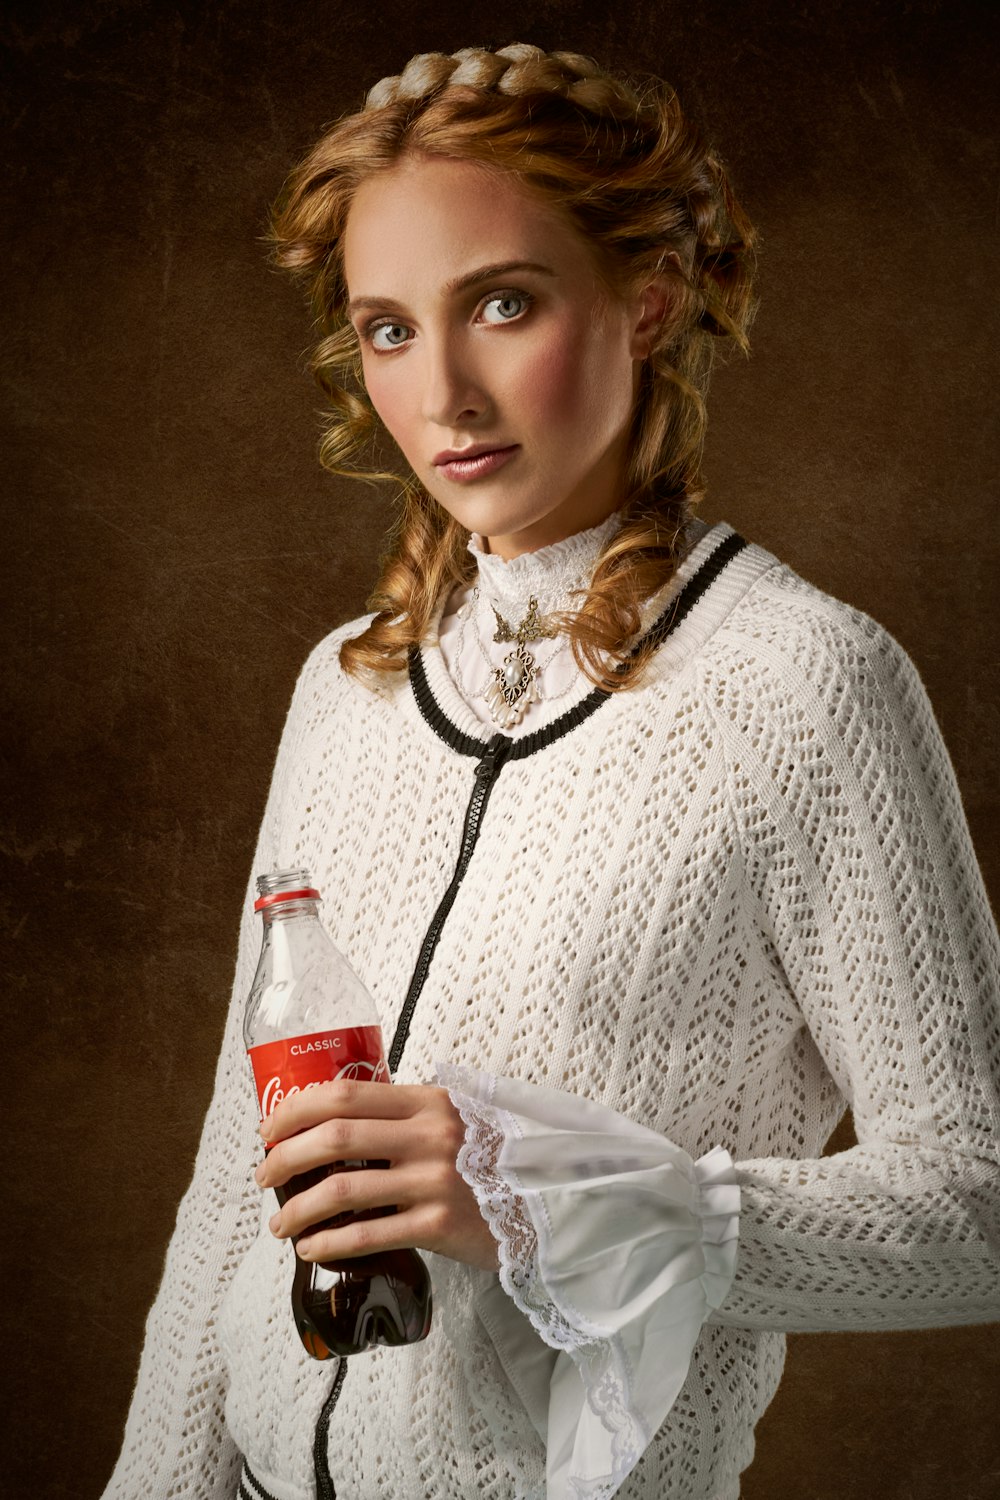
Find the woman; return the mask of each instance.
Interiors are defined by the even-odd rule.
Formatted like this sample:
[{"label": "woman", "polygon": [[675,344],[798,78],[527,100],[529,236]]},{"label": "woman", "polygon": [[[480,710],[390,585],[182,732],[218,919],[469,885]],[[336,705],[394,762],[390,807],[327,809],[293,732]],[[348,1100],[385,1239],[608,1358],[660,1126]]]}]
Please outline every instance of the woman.
[{"label": "woman", "polygon": [[[397,1061],[395,1087],[329,1085],[285,1102],[260,1127],[273,1148],[262,1163],[240,1026],[258,943],[248,899],[217,1086],[153,1311],[125,1443],[109,1496],[611,1496],[732,1500],[780,1375],[786,1330],[918,1327],[999,1317],[997,938],[947,755],[914,665],[874,620],[825,594],[725,523],[699,523],[704,402],[714,342],[747,340],[751,231],[716,161],[664,86],[638,93],[585,58],[520,46],[418,56],[327,133],[292,178],[274,229],[278,260],[309,284],[324,332],[315,367],[334,408],[323,457],[337,473],[352,473],[381,423],[413,471],[370,614],[320,641],[301,672],[282,739],[252,871],[304,864],[325,893],[324,921],[377,1001]],[[429,1253],[437,1316],[429,1339],[330,1368],[303,1355],[287,1307],[291,1235],[304,1258],[348,1257],[379,1246],[414,1245]],[[271,1189],[305,1168],[347,1158],[390,1160],[389,1169],[332,1178],[274,1211]],[[334,1231],[314,1228],[345,1204],[399,1212]],[[860,1144],[826,1159],[820,1152],[849,1102]]]}]

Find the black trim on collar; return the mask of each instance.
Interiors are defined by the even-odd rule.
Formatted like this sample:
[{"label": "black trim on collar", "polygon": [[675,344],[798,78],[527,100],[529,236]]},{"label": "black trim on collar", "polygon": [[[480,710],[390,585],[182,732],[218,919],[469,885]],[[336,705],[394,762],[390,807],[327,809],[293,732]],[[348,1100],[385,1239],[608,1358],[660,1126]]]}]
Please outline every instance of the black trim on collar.
[{"label": "black trim on collar", "polygon": [[[650,642],[659,647],[711,585],[725,566],[749,544],[739,533],[732,532],[705,560],[629,654],[629,661]],[[486,742],[465,733],[446,716],[431,691],[419,646],[414,644],[409,653],[409,675],[415,698],[422,715],[432,730],[455,752],[480,759],[488,747]],[[542,728],[513,741],[506,758],[513,761],[525,758],[548,746],[582,723],[613,695],[608,689],[596,687],[576,705]],[[620,673],[624,667],[623,662],[614,669]]]}]

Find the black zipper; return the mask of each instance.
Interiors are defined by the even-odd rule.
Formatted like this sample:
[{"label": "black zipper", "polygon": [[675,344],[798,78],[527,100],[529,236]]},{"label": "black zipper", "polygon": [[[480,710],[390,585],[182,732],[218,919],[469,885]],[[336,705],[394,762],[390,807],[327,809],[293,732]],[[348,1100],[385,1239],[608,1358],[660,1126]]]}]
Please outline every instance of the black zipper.
[{"label": "black zipper", "polygon": [[340,1395],[347,1370],[347,1359],[341,1356],[335,1379],[318,1418],[314,1436],[314,1471],[318,1500],[337,1500],[328,1460],[328,1439],[331,1417]]},{"label": "black zipper", "polygon": [[472,857],[489,797],[498,775],[509,755],[513,742],[509,737],[498,733],[489,742],[485,752],[475,767],[475,782],[466,812],[461,844],[454,875],[438,906],[425,936],[399,1018],[390,1051],[388,1062],[390,1074],[394,1074],[399,1065],[418,999],[423,987],[446,920]]}]

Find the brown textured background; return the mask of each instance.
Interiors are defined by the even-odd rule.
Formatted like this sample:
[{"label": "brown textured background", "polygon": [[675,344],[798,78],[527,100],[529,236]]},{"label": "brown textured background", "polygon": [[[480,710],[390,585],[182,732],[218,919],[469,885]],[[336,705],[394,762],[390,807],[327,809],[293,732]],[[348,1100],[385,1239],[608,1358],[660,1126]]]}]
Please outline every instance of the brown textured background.
[{"label": "brown textured background", "polygon": [[[664,74],[716,137],[763,237],[762,295],[752,363],[723,370],[714,393],[707,510],[780,554],[816,583],[874,614],[902,641],[920,667],[951,750],[987,883],[996,902],[996,479],[998,133],[994,7],[969,3],[672,3],[493,5],[471,26],[468,6],[342,3],[18,3],[0,18],[7,125],[4,380],[5,573],[4,881],[7,1224],[3,1237],[5,1496],[97,1496],[117,1451],[149,1302],[197,1143],[231,979],[238,914],[277,740],[297,670],[313,642],[364,605],[386,500],[327,480],[314,463],[316,398],[301,367],[310,327],[294,292],[267,269],[258,238],[285,171],[321,128],[416,51],[526,40]],[[997,1327],[921,1333],[792,1337],[785,1381],[760,1431],[745,1500],[994,1500],[1000,1493]]]}]

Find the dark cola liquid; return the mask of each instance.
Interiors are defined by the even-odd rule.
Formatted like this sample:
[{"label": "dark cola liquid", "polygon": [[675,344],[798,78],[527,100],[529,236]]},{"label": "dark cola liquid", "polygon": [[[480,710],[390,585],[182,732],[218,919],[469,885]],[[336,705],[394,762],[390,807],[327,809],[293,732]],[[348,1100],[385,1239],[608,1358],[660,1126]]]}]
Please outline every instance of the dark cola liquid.
[{"label": "dark cola liquid", "polygon": [[[292,1306],[295,1323],[305,1349],[317,1361],[359,1353],[379,1344],[394,1346],[415,1343],[426,1337],[431,1325],[432,1302],[430,1277],[422,1259],[413,1249],[398,1249],[336,1262],[306,1262],[296,1255],[292,1292]],[[291,1195],[312,1186],[328,1175],[330,1168],[320,1168],[292,1177],[286,1185],[274,1189],[282,1207]],[[338,1227],[355,1219],[373,1219],[396,1212],[390,1207],[336,1215],[309,1230]],[[334,1170],[357,1170],[364,1167],[388,1168],[389,1162],[339,1163]]]}]

